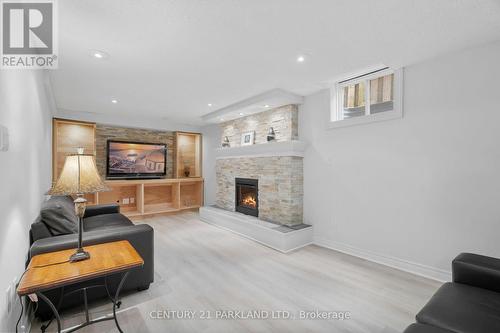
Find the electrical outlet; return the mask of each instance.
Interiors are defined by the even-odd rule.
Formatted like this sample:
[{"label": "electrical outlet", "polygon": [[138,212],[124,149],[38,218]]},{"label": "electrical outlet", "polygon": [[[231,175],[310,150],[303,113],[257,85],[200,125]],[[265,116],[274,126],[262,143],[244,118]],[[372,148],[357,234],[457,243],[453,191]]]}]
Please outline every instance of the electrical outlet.
[{"label": "electrical outlet", "polygon": [[122,204],[126,205],[129,204],[129,198],[123,198],[122,200]]},{"label": "electrical outlet", "polygon": [[133,197],[130,198],[130,203],[133,204],[135,203],[135,198]]},{"label": "electrical outlet", "polygon": [[10,313],[12,310],[12,304],[11,291],[12,287],[10,285],[5,291],[6,303],[7,313]]}]

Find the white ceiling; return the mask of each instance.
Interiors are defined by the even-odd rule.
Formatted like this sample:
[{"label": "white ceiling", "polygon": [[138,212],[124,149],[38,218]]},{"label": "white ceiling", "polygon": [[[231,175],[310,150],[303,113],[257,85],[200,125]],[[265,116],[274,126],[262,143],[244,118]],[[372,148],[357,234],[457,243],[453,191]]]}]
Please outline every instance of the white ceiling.
[{"label": "white ceiling", "polygon": [[[113,115],[127,115],[155,117],[199,125],[202,115],[274,88],[281,88],[304,96],[325,87],[328,81],[341,74],[381,63],[396,67],[407,65],[444,53],[500,39],[500,1],[493,0],[257,0],[63,0],[59,2],[59,69],[50,72],[57,105],[61,109]],[[98,60],[91,56],[91,50],[102,50],[111,56],[107,59]],[[299,54],[306,54],[306,61],[298,64],[295,60]],[[119,100],[117,104],[110,103],[113,98]]]}]

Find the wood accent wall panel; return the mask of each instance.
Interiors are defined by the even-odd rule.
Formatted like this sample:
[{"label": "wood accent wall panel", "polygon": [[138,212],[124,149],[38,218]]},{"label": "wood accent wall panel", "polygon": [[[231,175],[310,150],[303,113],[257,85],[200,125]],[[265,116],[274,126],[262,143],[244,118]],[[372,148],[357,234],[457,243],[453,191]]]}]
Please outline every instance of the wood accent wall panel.
[{"label": "wood accent wall panel", "polygon": [[52,182],[56,181],[64,165],[65,159],[68,154],[73,154],[77,153],[77,148],[83,147],[86,154],[96,154],[95,137],[95,132],[96,124],[93,123],[53,118],[53,137],[52,146],[53,152],[52,175]]},{"label": "wood accent wall panel", "polygon": [[187,178],[185,174],[186,167],[189,171],[189,177],[202,177],[202,158],[201,135],[200,133],[181,132],[176,132],[176,153],[175,174],[177,178]]}]

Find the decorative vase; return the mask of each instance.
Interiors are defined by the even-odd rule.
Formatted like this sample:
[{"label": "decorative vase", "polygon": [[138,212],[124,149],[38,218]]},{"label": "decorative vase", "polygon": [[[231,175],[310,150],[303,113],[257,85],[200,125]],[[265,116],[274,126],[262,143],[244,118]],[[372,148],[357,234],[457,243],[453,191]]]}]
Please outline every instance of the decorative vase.
[{"label": "decorative vase", "polygon": [[267,140],[268,142],[273,141],[274,141],[276,137],[275,136],[275,132],[273,128],[274,127],[270,127],[268,131]]}]

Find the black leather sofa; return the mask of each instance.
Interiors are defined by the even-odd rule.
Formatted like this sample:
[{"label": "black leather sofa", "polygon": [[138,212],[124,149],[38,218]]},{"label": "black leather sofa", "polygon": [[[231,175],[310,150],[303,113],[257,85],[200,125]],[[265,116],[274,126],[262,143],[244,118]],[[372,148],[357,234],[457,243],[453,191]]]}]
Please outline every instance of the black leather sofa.
[{"label": "black leather sofa", "polygon": [[[123,292],[148,289],[154,278],[154,231],[152,227],[146,224],[134,225],[127,217],[120,213],[119,206],[115,204],[106,205],[88,206],[85,213],[83,224],[84,229],[83,240],[83,245],[91,245],[121,240],[128,240],[144,260],[144,266],[131,271],[123,287]],[[77,221],[71,197],[53,197],[43,204],[40,216],[36,222],[31,225],[30,234],[30,241],[31,245],[28,256],[28,262],[34,255],[60,250],[77,248],[77,228],[73,225],[75,220]],[[78,296],[73,296],[64,299],[59,308],[63,309],[82,304],[83,299]],[[36,314],[43,319],[49,318],[53,314],[45,302],[40,302]],[[93,300],[107,296],[106,290],[102,288],[89,289],[88,300]],[[55,289],[44,293],[54,304],[58,304],[62,289]],[[73,285],[65,288],[65,293],[88,285],[102,284],[102,279]],[[110,291],[114,293],[121,277],[119,274],[107,278]]]},{"label": "black leather sofa", "polygon": [[453,260],[452,265],[453,282],[443,284],[416,316],[417,323],[410,325],[403,333],[493,333],[500,332],[500,259],[467,253],[462,253]]}]

